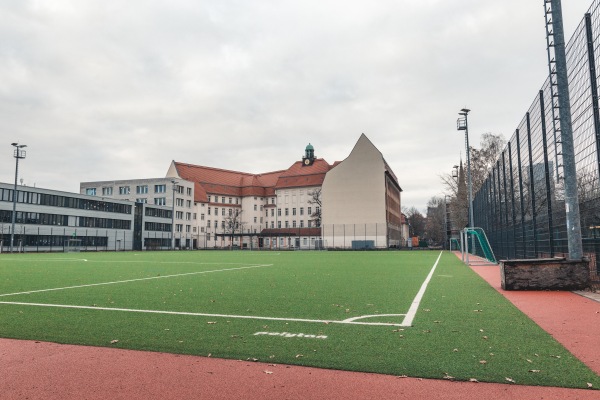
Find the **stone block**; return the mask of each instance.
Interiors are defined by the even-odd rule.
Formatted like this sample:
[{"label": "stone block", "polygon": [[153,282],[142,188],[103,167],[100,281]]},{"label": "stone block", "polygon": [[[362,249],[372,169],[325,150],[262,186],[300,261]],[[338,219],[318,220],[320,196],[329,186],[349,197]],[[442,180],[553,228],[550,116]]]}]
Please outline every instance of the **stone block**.
[{"label": "stone block", "polygon": [[589,260],[567,260],[563,258],[548,258],[544,259],[500,260],[500,267],[502,286],[503,290],[581,290],[589,287],[590,278],[589,271]]}]

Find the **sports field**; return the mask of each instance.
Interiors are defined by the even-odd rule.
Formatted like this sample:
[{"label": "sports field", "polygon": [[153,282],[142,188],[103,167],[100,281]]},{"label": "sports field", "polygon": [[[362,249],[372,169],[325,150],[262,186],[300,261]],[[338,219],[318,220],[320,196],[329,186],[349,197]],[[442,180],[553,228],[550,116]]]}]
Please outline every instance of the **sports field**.
[{"label": "sports field", "polygon": [[418,377],[585,388],[591,383],[595,389],[600,387],[600,378],[518,310],[452,254],[432,251],[396,252],[299,252],[199,251],[195,252],[93,253],[0,255],[0,336],[5,337],[261,361],[276,364],[290,364]]}]

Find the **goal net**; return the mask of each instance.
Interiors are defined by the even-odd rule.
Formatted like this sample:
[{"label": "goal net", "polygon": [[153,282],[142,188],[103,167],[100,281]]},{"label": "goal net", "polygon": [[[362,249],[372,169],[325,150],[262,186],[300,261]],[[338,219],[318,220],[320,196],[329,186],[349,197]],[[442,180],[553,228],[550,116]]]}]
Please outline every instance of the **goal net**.
[{"label": "goal net", "polygon": [[81,250],[81,239],[69,239],[66,246],[64,251],[67,252],[80,252]]}]

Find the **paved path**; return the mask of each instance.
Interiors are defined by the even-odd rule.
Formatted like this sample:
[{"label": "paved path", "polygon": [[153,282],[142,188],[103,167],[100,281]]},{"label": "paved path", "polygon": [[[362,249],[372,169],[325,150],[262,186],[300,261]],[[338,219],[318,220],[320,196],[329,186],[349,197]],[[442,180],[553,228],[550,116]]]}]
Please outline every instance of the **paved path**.
[{"label": "paved path", "polygon": [[[291,399],[426,399],[471,400],[492,399],[599,400],[600,391],[511,385],[457,382],[429,380],[281,365],[277,365],[138,351],[68,345],[42,342],[0,339],[0,400],[29,399],[90,399],[162,399]],[[597,331],[600,324],[600,303],[572,293],[558,292],[505,292],[500,290],[498,266],[474,267],[474,270],[596,372],[600,369],[600,336]]]}]

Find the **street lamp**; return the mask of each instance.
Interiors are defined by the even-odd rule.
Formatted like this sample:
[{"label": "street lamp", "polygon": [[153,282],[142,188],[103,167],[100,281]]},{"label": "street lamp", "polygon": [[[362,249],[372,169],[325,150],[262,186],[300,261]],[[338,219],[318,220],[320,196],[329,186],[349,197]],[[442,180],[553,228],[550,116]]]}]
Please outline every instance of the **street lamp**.
[{"label": "street lamp", "polygon": [[171,246],[171,250],[175,250],[175,193],[177,189],[177,187],[178,181],[173,180],[171,181],[172,185],[172,192],[173,190],[172,199],[172,231]]},{"label": "street lamp", "polygon": [[27,145],[21,145],[17,143],[11,143],[11,145],[15,147],[14,156],[16,160],[15,177],[13,195],[13,209],[11,221],[12,229],[11,228],[10,250],[11,254],[13,252],[14,242],[14,237],[16,217],[17,190],[18,170],[19,159],[24,159],[26,156],[26,151],[22,149]]},{"label": "street lamp", "polygon": [[[470,111],[469,109],[463,108],[459,113],[462,117],[457,120],[457,130],[465,130],[466,157],[467,155],[467,169],[468,191],[468,197],[469,219],[469,227],[474,228],[474,223],[472,201],[472,181],[470,159],[469,143],[468,130],[468,114]],[[472,243],[474,246],[474,239],[472,236]]]}]

